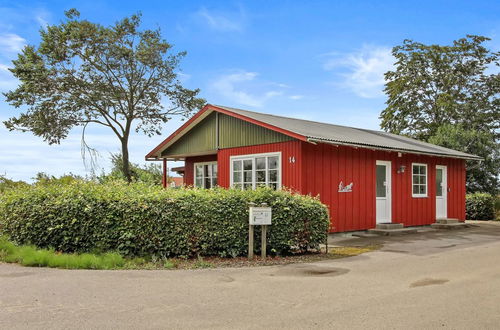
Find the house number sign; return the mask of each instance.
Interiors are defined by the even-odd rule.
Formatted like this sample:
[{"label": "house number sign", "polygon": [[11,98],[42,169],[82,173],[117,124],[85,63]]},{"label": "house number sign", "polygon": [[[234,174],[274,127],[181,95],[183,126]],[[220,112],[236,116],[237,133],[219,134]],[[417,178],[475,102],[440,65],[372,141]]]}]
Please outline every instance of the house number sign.
[{"label": "house number sign", "polygon": [[341,181],[338,187],[338,192],[352,192],[353,186],[353,182],[345,186],[344,187],[343,181]]}]

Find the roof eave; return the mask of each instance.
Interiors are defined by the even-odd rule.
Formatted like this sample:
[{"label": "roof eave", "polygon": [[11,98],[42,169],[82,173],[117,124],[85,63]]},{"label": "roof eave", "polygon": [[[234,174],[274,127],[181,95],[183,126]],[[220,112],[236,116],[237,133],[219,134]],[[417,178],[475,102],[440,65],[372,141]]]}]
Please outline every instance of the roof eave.
[{"label": "roof eave", "polygon": [[347,146],[359,148],[371,149],[376,150],[397,152],[424,155],[451,158],[480,161],[485,159],[478,156],[468,156],[454,155],[438,153],[418,151],[408,149],[396,148],[381,146],[363,144],[351,143],[342,141],[338,141],[325,139],[321,139],[312,137],[308,137],[308,142],[316,142]]}]

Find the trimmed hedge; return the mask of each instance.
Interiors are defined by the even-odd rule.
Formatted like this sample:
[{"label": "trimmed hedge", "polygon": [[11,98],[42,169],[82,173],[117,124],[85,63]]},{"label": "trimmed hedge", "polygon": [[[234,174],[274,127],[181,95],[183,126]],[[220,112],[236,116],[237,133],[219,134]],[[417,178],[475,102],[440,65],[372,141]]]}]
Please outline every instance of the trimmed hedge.
[{"label": "trimmed hedge", "polygon": [[485,193],[476,193],[472,194],[468,194],[466,197],[466,218],[470,220],[491,220],[495,219],[495,197],[489,194]]},{"label": "trimmed hedge", "polygon": [[[268,235],[268,250],[279,254],[316,248],[325,241],[329,224],[327,208],[316,199],[283,191],[273,191],[269,189],[260,189],[253,191],[245,191],[221,189],[204,190],[198,189],[167,189],[139,184],[110,183],[106,185],[84,182],[76,182],[66,185],[56,184],[15,189],[0,195],[0,233],[8,235],[16,244],[32,244],[41,248],[50,248],[64,252],[100,252],[117,251],[124,256],[187,257],[202,255],[235,256],[246,254],[248,235],[248,202],[266,203],[273,208],[272,222]],[[256,230],[257,237],[261,230]]]}]

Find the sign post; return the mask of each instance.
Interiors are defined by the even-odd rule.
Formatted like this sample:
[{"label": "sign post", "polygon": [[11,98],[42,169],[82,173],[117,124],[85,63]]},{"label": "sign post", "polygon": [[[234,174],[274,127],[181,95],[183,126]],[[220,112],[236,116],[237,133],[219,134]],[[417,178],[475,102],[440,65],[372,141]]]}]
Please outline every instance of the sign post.
[{"label": "sign post", "polygon": [[261,257],[266,259],[267,243],[267,226],[271,225],[272,211],[270,207],[267,207],[267,204],[263,203],[260,207],[256,207],[254,203],[250,203],[249,214],[249,235],[248,254],[248,258],[252,260],[254,253],[254,226],[259,225],[261,226]]}]

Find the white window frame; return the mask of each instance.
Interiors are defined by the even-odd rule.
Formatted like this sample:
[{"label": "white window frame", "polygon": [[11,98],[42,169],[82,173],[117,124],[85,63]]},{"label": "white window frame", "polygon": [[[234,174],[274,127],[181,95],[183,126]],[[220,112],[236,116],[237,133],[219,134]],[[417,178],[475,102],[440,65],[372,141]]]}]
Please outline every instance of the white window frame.
[{"label": "white window frame", "polygon": [[[210,187],[208,188],[204,187],[206,177],[205,176],[204,171],[202,172],[203,174],[202,179],[203,187],[200,187],[196,186],[196,166],[215,165],[213,164],[218,165],[218,163],[217,161],[213,161],[209,162],[201,162],[193,163],[193,186],[199,188],[208,189],[213,188],[215,187]],[[218,181],[218,166],[217,167],[217,183]],[[213,174],[210,178],[211,180],[214,178]]]},{"label": "white window frame", "polygon": [[[429,176],[428,165],[424,163],[412,163],[411,172],[412,183],[411,187],[412,197],[417,198],[423,198],[428,197],[428,192],[429,184],[428,186]],[[421,166],[425,167],[425,194],[415,193],[414,192],[414,185],[422,186],[422,184],[414,182],[414,167],[417,166]],[[420,175],[421,177],[421,174],[417,174]]]},{"label": "white window frame", "polygon": [[[277,190],[280,190],[282,186],[282,152],[272,152],[268,153],[248,154],[242,155],[230,156],[230,187],[232,188],[234,187],[233,176],[233,161],[238,160],[247,160],[252,159],[252,189],[256,189],[257,184],[256,179],[256,165],[255,158],[266,157],[266,185],[268,182],[268,173],[269,169],[267,169],[267,157],[278,157],[278,167],[277,165],[278,175]],[[243,170],[242,175],[243,177]]]}]

